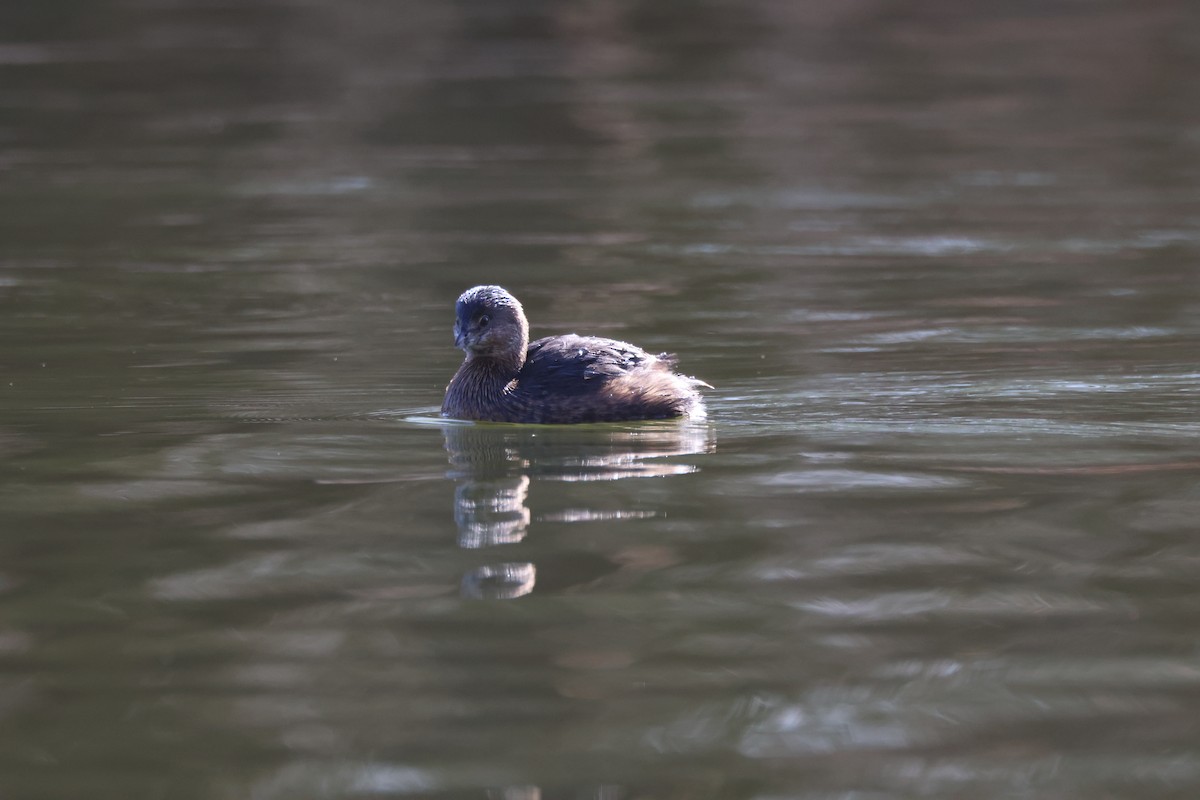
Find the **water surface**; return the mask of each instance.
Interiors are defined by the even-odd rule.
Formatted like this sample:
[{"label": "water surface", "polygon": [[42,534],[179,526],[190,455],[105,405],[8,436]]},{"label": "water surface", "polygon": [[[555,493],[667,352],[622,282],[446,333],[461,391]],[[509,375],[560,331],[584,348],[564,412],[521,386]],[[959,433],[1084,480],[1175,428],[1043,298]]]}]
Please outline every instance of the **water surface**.
[{"label": "water surface", "polygon": [[[1189,3],[729,3],[369,3],[52,0],[0,10],[0,792],[19,798],[727,798],[1194,797],[1200,790],[1200,583],[1200,269],[1200,28]],[[684,370],[713,383],[706,421],[562,427],[447,424],[435,412],[458,359],[449,331],[457,293],[477,282],[501,282],[523,299],[537,335],[579,330],[678,353]]]}]

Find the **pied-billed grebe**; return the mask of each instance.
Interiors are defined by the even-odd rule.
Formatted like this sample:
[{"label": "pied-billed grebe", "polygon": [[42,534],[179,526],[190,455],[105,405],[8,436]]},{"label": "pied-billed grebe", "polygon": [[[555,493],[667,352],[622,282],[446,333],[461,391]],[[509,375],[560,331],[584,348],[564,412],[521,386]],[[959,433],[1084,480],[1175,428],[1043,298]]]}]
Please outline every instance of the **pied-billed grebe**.
[{"label": "pied-billed grebe", "polygon": [[668,354],[652,355],[631,344],[603,338],[568,335],[548,337],[529,343],[528,324],[520,302],[500,286],[484,285],[463,292],[456,304],[455,344],[467,353],[464,361],[448,385],[441,411],[443,416],[472,420],[527,423],[568,423],[660,419],[703,414],[703,403],[697,388],[709,384],[673,372],[674,358]]}]

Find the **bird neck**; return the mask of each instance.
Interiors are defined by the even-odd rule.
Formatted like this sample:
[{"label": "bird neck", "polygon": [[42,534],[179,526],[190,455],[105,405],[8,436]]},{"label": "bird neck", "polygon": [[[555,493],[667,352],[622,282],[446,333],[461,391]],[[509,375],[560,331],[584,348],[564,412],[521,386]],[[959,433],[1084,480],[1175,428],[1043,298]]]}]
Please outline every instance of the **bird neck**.
[{"label": "bird neck", "polygon": [[462,367],[476,372],[480,377],[501,378],[506,382],[516,377],[524,365],[529,345],[529,333],[528,324],[519,306],[515,310],[515,320],[505,320],[499,324],[499,330],[493,330],[487,338],[487,352],[483,353],[473,352],[468,349]]},{"label": "bird neck", "polygon": [[516,377],[524,360],[520,360],[468,355],[452,379],[447,389],[442,409],[445,415],[466,419],[494,419],[506,403],[509,387]]},{"label": "bird neck", "polygon": [[499,384],[503,386],[516,377],[524,363],[524,349],[519,354],[509,353],[495,355],[481,356],[469,353],[459,369],[459,373],[476,385],[493,384]]}]

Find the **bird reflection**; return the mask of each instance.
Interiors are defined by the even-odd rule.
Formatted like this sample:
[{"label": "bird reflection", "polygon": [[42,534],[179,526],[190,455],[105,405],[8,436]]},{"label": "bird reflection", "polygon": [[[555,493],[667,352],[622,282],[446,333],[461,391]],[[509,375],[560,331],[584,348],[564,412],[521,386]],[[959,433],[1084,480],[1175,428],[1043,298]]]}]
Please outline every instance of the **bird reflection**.
[{"label": "bird reflection", "polygon": [[512,562],[481,566],[465,574],[462,583],[463,596],[478,599],[512,599],[532,592],[536,580],[536,566],[528,562]]},{"label": "bird reflection", "polygon": [[488,480],[468,480],[460,482],[456,488],[454,516],[459,532],[459,545],[467,550],[496,545],[517,543],[523,539],[530,520],[530,514],[526,502],[530,480],[526,474],[514,477]]},{"label": "bird reflection", "polygon": [[[520,543],[525,537],[534,517],[527,502],[531,481],[600,481],[688,474],[700,468],[694,463],[677,461],[677,457],[709,453],[716,447],[710,426],[702,423],[674,421],[620,425],[558,427],[475,424],[448,424],[443,428],[451,469],[448,475],[456,481],[454,513],[459,545],[468,550]],[[462,578],[462,595],[468,598],[512,599],[532,592],[536,578],[536,566],[528,562],[505,562],[477,567]],[[573,509],[542,517],[562,522],[642,518],[655,515],[652,511]]]}]

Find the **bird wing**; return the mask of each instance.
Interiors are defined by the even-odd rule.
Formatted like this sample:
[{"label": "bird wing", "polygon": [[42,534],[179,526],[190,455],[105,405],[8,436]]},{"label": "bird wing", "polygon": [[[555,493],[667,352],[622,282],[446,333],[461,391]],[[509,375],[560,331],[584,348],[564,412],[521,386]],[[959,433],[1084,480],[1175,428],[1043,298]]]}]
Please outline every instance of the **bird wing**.
[{"label": "bird wing", "polygon": [[533,394],[584,395],[599,391],[606,383],[636,369],[650,367],[659,362],[658,358],[633,345],[615,340],[571,334],[540,339],[529,344],[526,362],[517,379],[523,391]]}]

